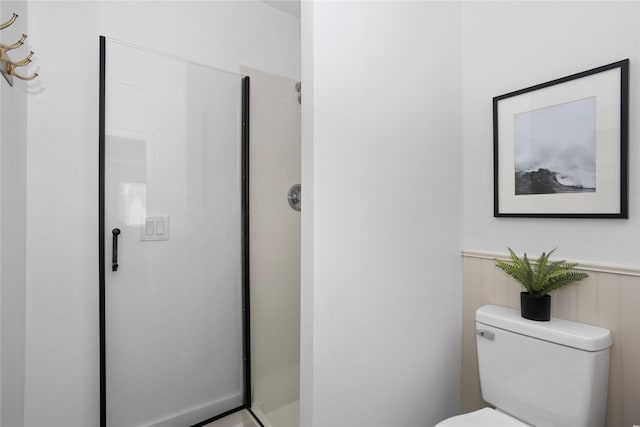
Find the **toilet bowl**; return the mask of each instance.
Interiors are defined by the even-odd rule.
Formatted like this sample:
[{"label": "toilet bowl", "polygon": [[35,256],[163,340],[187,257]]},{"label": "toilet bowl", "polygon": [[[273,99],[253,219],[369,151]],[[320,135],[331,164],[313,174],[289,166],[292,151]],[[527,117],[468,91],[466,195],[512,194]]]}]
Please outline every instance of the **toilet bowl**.
[{"label": "toilet bowl", "polygon": [[553,318],[547,322],[539,322],[521,318],[520,311],[489,304],[478,309],[476,313],[476,341],[482,398],[497,409],[486,408],[447,419],[439,423],[436,427],[473,426],[497,427],[502,426],[575,427],[596,427],[605,425],[609,367],[609,355],[612,339],[610,330],[589,325]]},{"label": "toilet bowl", "polygon": [[445,420],[437,424],[436,427],[492,427],[530,427],[530,426],[500,411],[489,408],[482,408],[482,409],[472,412],[452,417]]}]

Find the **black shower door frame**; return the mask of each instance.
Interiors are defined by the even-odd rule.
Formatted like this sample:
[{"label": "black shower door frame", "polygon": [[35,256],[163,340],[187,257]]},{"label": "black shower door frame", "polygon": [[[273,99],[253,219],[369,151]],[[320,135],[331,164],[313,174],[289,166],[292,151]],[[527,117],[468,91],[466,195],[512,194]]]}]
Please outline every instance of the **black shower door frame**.
[{"label": "black shower door frame", "polygon": [[[203,426],[209,423],[246,408],[261,426],[262,424],[251,411],[250,332],[250,322],[249,227],[249,97],[250,81],[249,76],[242,77],[241,124],[241,232],[242,305],[243,383],[243,405],[197,423],[191,427]],[[100,427],[107,427],[107,404],[106,385],[107,380],[106,351],[105,291],[106,275],[106,245],[108,241],[105,230],[105,161],[106,63],[106,36],[99,36],[99,43],[99,186],[98,190],[99,208],[98,232],[99,240],[99,310],[100,408]]]}]

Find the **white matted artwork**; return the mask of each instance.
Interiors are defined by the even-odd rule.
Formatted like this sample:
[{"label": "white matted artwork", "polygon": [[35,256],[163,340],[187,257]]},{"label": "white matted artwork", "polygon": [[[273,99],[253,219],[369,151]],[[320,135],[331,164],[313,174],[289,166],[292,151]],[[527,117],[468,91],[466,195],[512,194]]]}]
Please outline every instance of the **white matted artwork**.
[{"label": "white matted artwork", "polygon": [[493,98],[494,126],[494,216],[624,218],[628,217],[627,185],[628,107],[628,59]]}]

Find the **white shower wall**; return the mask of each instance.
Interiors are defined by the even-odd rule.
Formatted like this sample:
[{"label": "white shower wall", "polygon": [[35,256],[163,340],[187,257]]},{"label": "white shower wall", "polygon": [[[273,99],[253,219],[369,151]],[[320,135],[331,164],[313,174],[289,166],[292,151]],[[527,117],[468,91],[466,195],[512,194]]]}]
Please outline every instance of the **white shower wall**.
[{"label": "white shower wall", "polygon": [[290,79],[243,66],[241,71],[250,77],[250,225],[251,277],[251,357],[254,406],[268,417],[270,413],[297,401],[299,397],[300,343],[300,228],[301,212],[295,211],[287,203],[287,191],[292,185],[300,183],[301,176],[300,143],[300,106],[297,101],[296,80]]}]

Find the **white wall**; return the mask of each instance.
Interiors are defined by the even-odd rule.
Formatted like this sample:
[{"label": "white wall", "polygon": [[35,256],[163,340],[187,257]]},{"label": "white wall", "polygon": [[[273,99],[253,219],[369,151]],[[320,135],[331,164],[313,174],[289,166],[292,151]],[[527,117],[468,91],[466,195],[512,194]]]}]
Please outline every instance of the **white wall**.
[{"label": "white wall", "polygon": [[105,35],[232,71],[242,64],[299,79],[299,20],[259,2],[43,2],[29,2],[29,35],[37,60],[34,65],[41,76],[32,86],[28,103],[27,198],[27,282],[25,426],[78,427],[96,425],[98,421],[98,216],[98,35]]},{"label": "white wall", "polygon": [[[463,6],[463,119],[464,153],[463,157],[464,191],[464,249],[505,253],[508,245],[518,251],[534,254],[557,247],[556,256],[576,260],[634,267],[640,262],[640,199],[638,195],[638,150],[636,142],[638,137],[639,51],[639,2],[602,2],[581,1],[577,2],[466,2]],[[492,97],[619,60],[630,57],[630,105],[629,202],[630,220],[591,219],[593,220],[493,218],[493,178]]]},{"label": "white wall", "polygon": [[303,186],[305,190],[302,228],[303,240],[301,416],[303,426],[408,426],[431,425],[459,411],[460,345],[462,163],[461,158],[461,53],[460,4],[425,2],[319,2],[303,5]]},{"label": "white wall", "polygon": [[[0,77],[0,100],[2,107],[0,118],[0,295],[0,406],[2,410],[0,416],[0,426],[17,426],[22,423],[24,403],[25,312],[26,241],[25,237],[26,227],[26,154],[27,132],[27,83],[14,78],[14,87],[10,87],[3,77]],[[3,2],[0,6],[0,18],[3,22],[9,19],[12,13],[16,13],[20,16],[11,26],[1,31],[2,44],[11,44],[17,41],[22,33],[29,34],[26,2]],[[20,60],[28,54],[28,49],[23,47],[8,53],[12,60]],[[28,75],[21,67],[18,71],[22,74]]]}]

